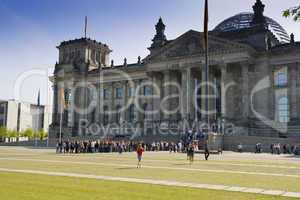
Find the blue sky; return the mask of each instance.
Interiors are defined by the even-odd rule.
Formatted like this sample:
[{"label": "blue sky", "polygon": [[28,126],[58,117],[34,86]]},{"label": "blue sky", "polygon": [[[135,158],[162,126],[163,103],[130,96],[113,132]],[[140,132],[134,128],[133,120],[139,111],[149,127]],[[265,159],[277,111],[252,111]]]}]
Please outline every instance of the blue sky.
[{"label": "blue sky", "polygon": [[[146,56],[148,52],[147,48],[150,44],[155,32],[154,26],[161,15],[167,27],[166,32],[168,39],[173,39],[191,29],[202,30],[203,14],[203,0],[0,0],[0,58],[1,62],[0,93],[0,99],[6,99],[17,98],[24,101],[36,102],[38,89],[41,88],[42,102],[47,104],[51,103],[47,74],[51,74],[59,53],[55,47],[62,41],[82,37],[84,28],[84,17],[88,15],[88,36],[109,45],[113,52],[110,57],[117,63],[121,63],[126,56],[129,62],[136,62],[138,56]],[[240,12],[251,11],[255,0],[209,0],[210,14],[209,25],[211,29],[223,20]],[[282,9],[300,4],[298,0],[274,0],[262,0],[266,5],[265,14],[279,22],[289,33],[295,33],[296,39],[300,41],[300,24],[281,16]],[[17,80],[21,80],[24,75],[23,73],[34,69],[37,74],[25,79],[21,82],[20,96],[15,96],[14,88]]]}]

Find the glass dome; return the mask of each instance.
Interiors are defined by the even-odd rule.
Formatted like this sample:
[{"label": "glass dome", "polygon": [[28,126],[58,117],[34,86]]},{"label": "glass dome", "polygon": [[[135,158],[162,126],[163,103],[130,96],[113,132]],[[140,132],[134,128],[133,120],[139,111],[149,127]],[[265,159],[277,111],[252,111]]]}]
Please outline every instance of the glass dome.
[{"label": "glass dome", "polygon": [[[252,13],[241,13],[236,15],[225,20],[215,27],[214,31],[225,32],[237,30],[245,28],[249,28],[252,26],[251,23],[254,16],[254,14]],[[291,40],[285,29],[278,23],[274,20],[268,17],[264,17],[266,18],[266,22],[270,31],[272,31],[279,41],[283,43],[287,43]]]}]

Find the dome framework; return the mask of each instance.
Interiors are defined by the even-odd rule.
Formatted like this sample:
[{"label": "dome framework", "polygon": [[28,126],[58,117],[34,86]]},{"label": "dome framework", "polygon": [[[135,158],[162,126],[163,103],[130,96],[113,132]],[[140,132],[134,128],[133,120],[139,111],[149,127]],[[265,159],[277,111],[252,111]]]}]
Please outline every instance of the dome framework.
[{"label": "dome framework", "polygon": [[[251,22],[253,21],[254,15],[253,13],[248,12],[240,13],[225,20],[215,27],[214,31],[221,32],[225,32],[236,31],[247,28],[250,28],[254,26]],[[266,24],[268,28],[277,38],[281,43],[286,43],[290,42],[290,38],[287,32],[281,25],[271,18],[267,17],[265,17],[266,21]]]}]

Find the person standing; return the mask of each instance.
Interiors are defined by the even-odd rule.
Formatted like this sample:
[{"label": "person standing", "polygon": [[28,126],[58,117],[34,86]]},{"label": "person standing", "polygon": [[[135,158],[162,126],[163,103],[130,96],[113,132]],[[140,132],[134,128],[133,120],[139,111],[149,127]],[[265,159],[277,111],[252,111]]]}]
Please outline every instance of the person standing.
[{"label": "person standing", "polygon": [[137,155],[137,156],[138,161],[137,168],[141,168],[141,164],[142,158],[144,151],[144,149],[141,144],[139,144],[136,151]]},{"label": "person standing", "polygon": [[193,144],[190,144],[187,150],[187,155],[190,165],[193,163],[194,159],[194,154],[195,152]]},{"label": "person standing", "polygon": [[210,155],[209,146],[208,145],[209,139],[209,135],[207,134],[205,134],[204,139],[204,150],[205,160],[209,160],[208,159]]}]

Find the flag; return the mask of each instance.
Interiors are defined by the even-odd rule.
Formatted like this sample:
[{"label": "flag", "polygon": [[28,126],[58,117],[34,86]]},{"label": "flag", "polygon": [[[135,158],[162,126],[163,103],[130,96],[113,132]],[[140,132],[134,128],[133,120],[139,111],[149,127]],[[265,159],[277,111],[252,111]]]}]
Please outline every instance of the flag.
[{"label": "flag", "polygon": [[64,88],[60,89],[60,102],[61,110],[64,110],[66,107],[65,92]]},{"label": "flag", "polygon": [[37,102],[37,106],[40,106],[40,89],[38,92]]},{"label": "flag", "polygon": [[208,48],[208,22],[209,18],[208,13],[208,0],[205,0],[205,4],[204,19],[204,49],[207,50]]}]

